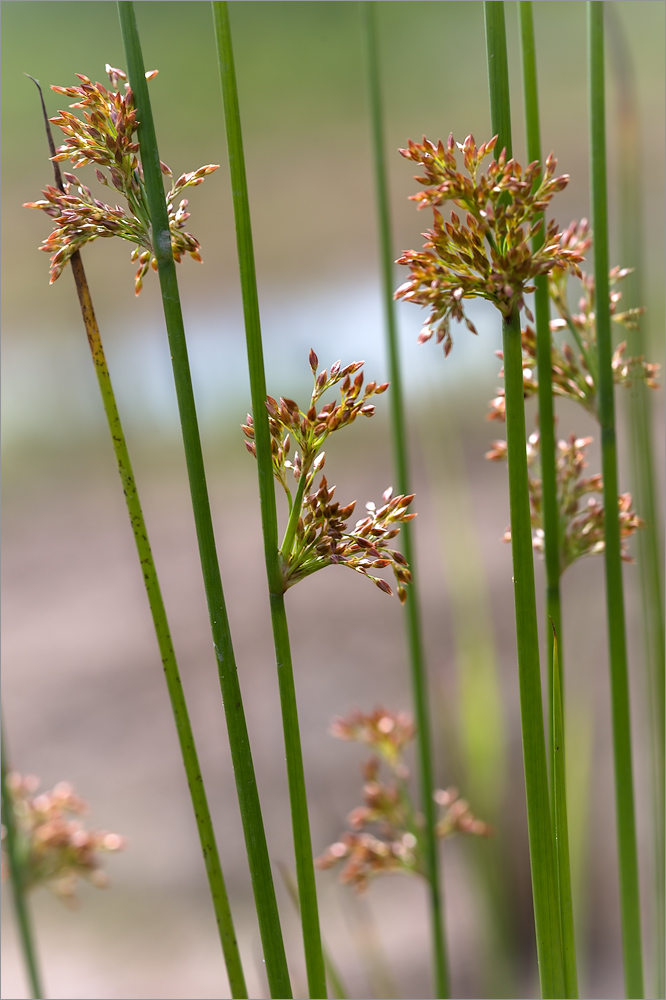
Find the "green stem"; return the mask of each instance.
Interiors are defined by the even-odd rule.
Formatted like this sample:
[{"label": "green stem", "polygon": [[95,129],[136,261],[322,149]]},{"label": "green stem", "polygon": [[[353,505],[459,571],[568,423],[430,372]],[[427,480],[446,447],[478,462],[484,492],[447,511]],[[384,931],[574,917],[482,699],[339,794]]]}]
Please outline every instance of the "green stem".
[{"label": "green stem", "polygon": [[553,687],[552,697],[551,742],[553,781],[553,811],[563,952],[564,964],[565,998],[578,998],[578,988],[571,886],[567,806],[565,742],[562,678],[558,654],[558,641],[553,622],[552,632],[553,663],[551,672]]},{"label": "green stem", "polygon": [[[664,735],[665,710],[664,693],[664,610],[660,531],[660,515],[654,472],[654,440],[651,391],[640,378],[630,388],[628,418],[632,444],[632,492],[637,510],[645,521],[645,527],[637,536],[644,646],[643,652],[653,790],[654,886],[653,948],[655,973],[654,996],[662,996],[665,990],[664,845],[665,788],[664,765],[665,754]],[[621,263],[636,270],[623,281],[623,309],[643,304],[642,166],[640,121],[635,72],[621,20],[612,5],[607,11],[608,40],[612,43],[612,65],[616,83],[620,142],[618,148],[619,195],[618,201]],[[630,356],[646,356],[648,347],[644,320],[626,332]]]},{"label": "green stem", "polygon": [[[173,368],[196,531],[233,764],[244,835],[271,996],[286,998],[292,996],[273,881],[240,687],[218,563],[182,315],[169,229],[159,156],[133,3],[121,0],[118,5],[130,80],[139,114],[139,139],[166,323]],[[235,995],[243,995],[242,973],[235,974]]]},{"label": "green stem", "polygon": [[[543,997],[564,997],[562,947],[556,869],[550,810],[543,717],[527,464],[520,317],[515,309],[502,323],[506,403],[506,421],[515,611],[528,829],[538,962]],[[492,132],[499,136],[497,148],[512,156],[509,87],[503,2],[485,0],[484,7],[486,30]]]},{"label": "green stem", "polygon": [[7,782],[9,767],[4,737],[4,721],[0,729],[1,753],[0,772],[2,812],[2,820],[5,831],[4,845],[6,850],[14,906],[20,943],[32,997],[37,1000],[45,996],[43,989],[36,952],[35,939],[28,905],[24,874],[24,868],[20,855],[15,814],[11,795]]},{"label": "green stem", "polygon": [[[560,579],[559,514],[557,492],[555,419],[552,386],[552,361],[548,281],[548,275],[536,278],[535,306],[540,447],[542,486],[542,512],[544,535],[546,582],[546,617],[551,619],[562,649],[562,636]],[[542,161],[538,99],[533,12],[531,0],[521,0],[519,7],[525,114],[528,161]],[[552,693],[553,632],[548,629],[549,699]],[[535,253],[544,243],[544,226],[531,242]],[[553,707],[551,703],[548,718],[553,719]],[[536,178],[534,182],[537,186],[541,178]],[[551,786],[553,771],[551,759]]]},{"label": "green stem", "polygon": [[506,401],[506,421],[515,609],[522,733],[530,856],[538,962],[543,997],[564,997],[564,991],[559,908],[551,819],[542,704],[532,542],[530,524],[525,419],[522,386],[522,358],[519,315],[514,312],[508,320],[503,320],[503,343]]},{"label": "green stem", "polygon": [[268,417],[265,405],[266,386],[251,225],[240,116],[227,2],[213,0],[212,4],[223,98],[232,187],[252,401],[264,547],[284,735],[299,897],[309,993],[312,998],[326,998],[326,981],[321,939],[313,859],[296,697],[278,544],[277,517]]},{"label": "green stem", "polygon": [[292,552],[295,537],[302,508],[303,500],[307,486],[309,476],[302,470],[297,489],[296,495],[290,511],[288,522],[280,552],[281,557],[285,560],[288,560]]},{"label": "green stem", "polygon": [[162,661],[209,883],[219,933],[231,986],[235,996],[243,996],[245,987],[234,927],[201,771],[173,644],[135,480],[81,258],[78,252],[70,258],[82,313],[119,471]]},{"label": "green stem", "polygon": [[[345,985],[335,963],[327,949],[323,946],[323,954],[327,978],[331,987],[332,995],[335,1000],[348,1000],[349,991]],[[297,912],[300,913],[300,907],[297,886],[291,872],[286,866],[278,862],[277,865],[281,875],[288,894]]]},{"label": "green stem", "polygon": [[[136,545],[171,704],[206,869],[218,930],[230,977],[237,977],[240,963],[231,913],[201,771],[163,600],[127,446],[81,256],[78,251],[71,256],[71,265],[89,345]],[[56,154],[40,86],[35,80],[39,91],[51,156]],[[55,184],[64,191],[58,162],[54,162]]]},{"label": "green stem", "polygon": [[595,236],[595,305],[599,367],[598,406],[601,435],[605,522],[605,567],[616,802],[621,916],[626,995],[634,1000],[643,996],[643,978],[638,870],[632,766],[629,689],[618,502],[618,479],[613,387],[611,327],[609,299],[607,194],[605,132],[604,29],[604,9],[601,1],[588,2],[588,37],[592,226]]},{"label": "green stem", "polygon": [[[429,887],[434,975],[437,998],[449,997],[449,978],[438,845],[435,832],[436,814],[433,796],[434,784],[431,726],[428,708],[427,674],[423,644],[418,586],[411,526],[405,523],[402,528],[403,550],[412,572],[412,583],[408,590],[405,608],[412,688],[417,730],[417,748],[420,783],[420,802],[425,821],[424,832],[426,871]],[[389,368],[393,454],[398,494],[410,494],[407,439],[401,371],[393,290],[393,260],[389,203],[384,152],[384,137],[380,77],[374,3],[363,0],[361,5],[365,32],[374,159],[374,166],[386,339]]]}]

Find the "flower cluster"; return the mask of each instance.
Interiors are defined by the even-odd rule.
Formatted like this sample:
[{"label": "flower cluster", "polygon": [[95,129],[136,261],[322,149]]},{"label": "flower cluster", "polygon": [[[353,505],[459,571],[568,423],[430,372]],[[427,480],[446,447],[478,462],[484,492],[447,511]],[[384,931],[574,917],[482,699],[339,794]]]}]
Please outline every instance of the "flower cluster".
[{"label": "flower cluster", "polygon": [[[51,87],[55,92],[77,99],[70,107],[83,110],[83,120],[65,110],[50,120],[65,134],[65,141],[57,150],[54,161],[71,161],[73,169],[93,163],[97,179],[102,185],[113,188],[126,198],[128,210],[106,204],[93,196],[89,188],[72,173],[65,173],[64,191],[54,186],[46,186],[43,200],[27,203],[24,207],[41,209],[54,219],[55,229],[39,248],[51,254],[51,283],[57,279],[73,254],[89,242],[100,237],[118,236],[136,245],[130,259],[139,264],[135,279],[135,292],[139,295],[145,275],[150,267],[157,268],[141,163],[137,155],[140,146],[132,139],[139,125],[131,91],[124,71],[106,65],[112,90],[78,73],[81,85],[77,87]],[[184,227],[189,216],[186,199],[177,200],[186,187],[199,186],[207,175],[218,169],[218,165],[209,164],[195,171],[183,174],[174,182],[170,168],[162,162],[162,172],[173,180],[166,198],[173,255],[178,263],[186,253],[201,262],[200,244]],[[145,76],[151,80],[158,71],[149,71]],[[118,90],[119,81],[124,81],[124,94]]]},{"label": "flower cluster", "polygon": [[[577,438],[573,434],[568,441],[560,440],[557,447],[556,462],[557,496],[558,501],[560,562],[562,571],[583,556],[604,551],[604,505],[594,494],[603,493],[603,479],[599,473],[585,479],[580,475],[586,467],[585,451],[593,438]],[[544,552],[544,539],[542,508],[542,483],[538,476],[539,458],[539,435],[535,432],[529,437],[527,445],[531,523],[534,530],[533,545],[536,550]],[[628,562],[632,561],[627,549],[626,540],[645,523],[631,509],[631,495],[626,493],[618,497],[620,531],[622,546],[622,558]],[[506,441],[495,441],[486,458],[497,461],[505,459],[507,454]],[[502,540],[510,543],[511,534],[508,528]],[[586,505],[580,505],[587,496]]]},{"label": "flower cluster", "polygon": [[[106,874],[99,869],[99,854],[121,850],[125,845],[124,839],[119,835],[102,831],[87,831],[78,818],[87,811],[86,803],[75,795],[70,785],[64,782],[58,783],[52,791],[34,795],[39,783],[36,778],[12,773],[6,777],[15,815],[18,852],[26,887],[33,888],[46,885],[68,904],[75,904],[76,877],[84,877],[97,887],[104,887],[109,883]],[[7,876],[7,867],[3,850],[3,878]]]},{"label": "flower cluster", "polygon": [[414,722],[407,712],[394,713],[379,707],[369,714],[363,713],[359,710],[353,712],[346,718],[337,718],[331,724],[329,732],[335,737],[342,740],[357,742],[368,747],[377,753],[394,767],[402,755],[404,748],[412,742],[416,732]]},{"label": "flower cluster", "polygon": [[[553,341],[551,351],[553,392],[559,396],[569,398],[580,404],[593,416],[597,417],[597,356],[595,302],[595,285],[593,277],[584,273],[580,274],[582,289],[577,311],[571,311],[568,301],[568,275],[557,267],[549,276],[549,293],[559,315],[550,324],[552,333],[567,330],[576,344],[576,352],[566,340],[559,345]],[[643,380],[650,388],[659,388],[656,378],[660,365],[645,362],[642,357],[626,358],[626,342],[621,342],[615,351],[612,360],[614,383],[630,387],[636,380]],[[609,273],[609,285],[610,312],[613,321],[627,329],[634,329],[644,308],[617,311],[622,296],[617,284],[630,273],[630,269],[615,267]],[[522,332],[522,353],[524,392],[526,398],[536,393],[538,389],[537,372],[536,333],[529,324]],[[575,246],[581,252],[591,245],[587,220],[572,224],[561,236],[561,243],[566,246]],[[505,420],[504,391],[500,389],[496,398],[492,401],[489,419]],[[497,351],[497,356],[502,358],[502,351]]]},{"label": "flower cluster", "polygon": [[[384,592],[392,594],[390,585],[371,571],[390,567],[396,580],[398,597],[402,603],[406,598],[405,586],[411,581],[411,575],[404,556],[387,544],[400,533],[400,523],[406,523],[417,515],[407,512],[414,495],[393,497],[391,488],[385,491],[379,508],[372,501],[366,504],[366,515],[351,528],[346,525],[355,508],[355,501],[343,507],[333,499],[335,487],[329,485],[323,474],[317,489],[313,489],[315,477],[325,466],[325,453],[320,450],[329,434],[353,423],[358,415],[372,417],[375,407],[368,399],[385,391],[389,383],[370,382],[363,388],[362,362],[355,362],[342,369],[339,361],[317,375],[318,358],[312,349],[308,358],[315,381],[309,407],[305,412],[291,399],[268,397],[266,403],[269,419],[274,476],[285,491],[289,506],[289,522],[281,550],[283,578],[285,589],[327,565],[345,565],[368,577]],[[246,424],[242,425],[248,450],[256,456],[254,420],[248,415]],[[340,399],[319,406],[320,398],[327,390],[336,385],[340,386]],[[293,476],[298,485],[295,499],[291,493],[288,474]],[[297,448],[290,459],[292,439]]]},{"label": "flower cluster", "polygon": [[[415,727],[407,713],[393,713],[380,707],[367,716],[357,710],[347,718],[335,720],[329,731],[338,738],[355,741],[372,748],[377,754],[362,764],[364,803],[349,814],[348,821],[350,828],[315,861],[318,869],[326,869],[344,861],[345,865],[340,876],[342,882],[351,884],[359,891],[366,889],[371,878],[380,874],[396,873],[426,875],[423,842],[423,817],[414,809],[407,786],[409,772],[404,762],[403,751],[414,739]],[[444,838],[460,833],[488,836],[493,832],[488,825],[474,818],[466,802],[460,799],[455,789],[437,790],[434,796],[441,812],[436,825],[437,837]],[[392,776],[388,782],[380,778],[381,760],[387,765]]]},{"label": "flower cluster", "polygon": [[[555,221],[548,222],[542,247],[533,250],[530,241],[543,225],[542,215],[554,195],[568,184],[568,176],[555,177],[556,158],[548,156],[540,180],[541,166],[536,160],[524,169],[513,159],[507,160],[504,149],[490,164],[486,174],[480,174],[480,164],[495,148],[497,136],[478,147],[470,134],[461,145],[450,135],[446,147],[441,141],[436,145],[424,138],[422,145],[411,142],[401,154],[425,167],[425,175],[414,178],[428,189],[411,197],[422,207],[432,207],[435,227],[423,234],[427,240],[422,251],[407,251],[397,262],[409,266],[412,277],[395,292],[395,297],[430,308],[430,314],[419,336],[420,344],[435,335],[447,355],[452,347],[451,319],[464,322],[473,334],[476,328],[464,312],[463,300],[478,297],[491,301],[505,317],[525,306],[524,295],[534,290],[533,280],[555,268],[579,273],[578,264],[583,258],[578,247],[562,244]],[[464,219],[453,210],[447,223],[436,207],[448,201],[464,214]],[[456,147],[462,154],[467,177],[457,169]]]}]

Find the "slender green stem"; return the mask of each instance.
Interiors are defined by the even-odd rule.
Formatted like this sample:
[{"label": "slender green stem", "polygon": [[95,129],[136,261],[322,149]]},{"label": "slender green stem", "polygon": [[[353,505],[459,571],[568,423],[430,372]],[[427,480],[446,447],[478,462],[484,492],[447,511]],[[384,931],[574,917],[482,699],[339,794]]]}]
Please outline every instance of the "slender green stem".
[{"label": "slender green stem", "polygon": [[305,781],[293,670],[278,546],[277,517],[268,417],[265,405],[266,387],[251,226],[240,116],[227,2],[213,0],[212,4],[221,80],[232,187],[252,401],[263,534],[271,613],[282,714],[300,906],[309,992],[312,998],[326,998],[326,981],[321,939]]},{"label": "slender green stem", "polygon": [[280,549],[280,554],[286,561],[292,553],[293,545],[298,525],[298,521],[301,515],[303,500],[307,486],[308,476],[303,469],[300,477],[294,501],[291,508],[287,525],[282,545]]},{"label": "slender green stem", "polygon": [[551,620],[553,637],[553,665],[551,674],[553,686],[551,701],[552,710],[551,731],[553,783],[553,811],[563,951],[565,988],[565,998],[578,998],[578,988],[571,886],[566,790],[565,730],[564,722],[562,681],[558,652],[559,645],[554,625]]},{"label": "slender green stem", "polygon": [[[543,718],[527,465],[520,316],[515,309],[509,317],[502,317],[506,404],[506,419],[515,612],[528,827],[538,962],[543,997],[562,997],[564,988],[561,933],[554,845],[551,821]],[[486,30],[492,132],[499,136],[497,148],[512,153],[509,87],[503,2],[485,0],[484,7]]]},{"label": "slender green stem", "polygon": [[[539,422],[542,487],[542,515],[543,519],[546,580],[546,617],[552,621],[562,649],[562,632],[560,583],[559,514],[557,494],[555,421],[552,386],[552,367],[548,275],[543,275],[536,278],[535,308],[537,355]],[[542,161],[533,12],[531,0],[521,0],[519,7],[523,83],[528,161]],[[548,629],[549,697],[554,689],[552,678],[553,652],[553,631]],[[536,252],[544,243],[544,226],[531,242]],[[553,719],[553,707],[551,703],[548,718]],[[540,178],[536,177],[533,184],[538,185]],[[563,677],[562,662],[560,658],[560,669]],[[551,787],[553,773],[551,759]]]},{"label": "slender green stem", "polygon": [[[664,875],[665,761],[664,729],[665,715],[664,688],[664,613],[659,506],[656,495],[651,391],[640,378],[631,386],[627,413],[632,444],[631,455],[633,465],[632,492],[637,510],[645,521],[645,527],[637,536],[637,561],[640,578],[644,644],[643,657],[645,665],[648,727],[653,788],[654,875],[652,896],[654,909],[652,941],[655,973],[654,996],[661,997],[665,991],[665,879]],[[619,132],[618,157],[619,192],[618,205],[621,263],[636,270],[623,281],[623,309],[643,305],[643,203],[641,132],[635,70],[621,20],[612,5],[607,10],[607,39],[612,45],[611,63],[616,85]],[[646,356],[648,348],[645,319],[627,332],[628,352],[631,356]]]},{"label": "slender green stem", "polygon": [[173,368],[196,529],[214,647],[218,668],[245,841],[271,996],[285,998],[292,995],[250,745],[217,556],[181,308],[169,230],[159,157],[133,3],[122,0],[118,5],[130,80],[139,114],[139,139],[166,323]]},{"label": "slender green stem", "polygon": [[605,521],[605,567],[616,801],[621,915],[626,995],[633,1000],[643,997],[643,978],[638,871],[632,765],[629,689],[618,503],[618,480],[609,296],[609,271],[605,129],[604,29],[604,9],[601,0],[588,1],[588,40],[592,226],[595,236],[595,305],[599,366],[598,405],[601,434]]},{"label": "slender green stem", "polygon": [[[441,998],[449,997],[449,979],[438,846],[435,831],[436,816],[433,797],[434,785],[431,728],[428,706],[427,675],[420,617],[420,604],[411,525],[405,524],[402,529],[403,550],[412,572],[412,584],[409,588],[405,607],[407,636],[411,670],[412,692],[417,728],[417,748],[420,782],[420,802],[425,820],[424,844],[430,895],[431,927],[436,995]],[[378,223],[386,340],[389,368],[393,454],[398,493],[410,494],[407,439],[395,306],[393,295],[393,259],[389,202],[384,152],[385,148],[379,63],[374,3],[363,0],[361,6],[365,30]]]},{"label": "slender green stem", "polygon": [[34,1000],[39,1000],[45,996],[43,989],[36,951],[35,938],[27,898],[24,875],[24,867],[20,854],[17,835],[16,820],[13,804],[7,781],[9,767],[4,735],[4,721],[0,729],[1,753],[0,770],[2,813],[2,820],[5,832],[4,844],[9,868],[12,895],[20,943],[31,994]]},{"label": "slender green stem", "polygon": [[489,80],[489,98],[492,134],[499,137],[494,153],[498,154],[505,148],[507,159],[512,158],[512,136],[506,34],[503,0],[484,0],[484,16],[486,39],[488,80]]},{"label": "slender green stem", "polygon": [[233,995],[245,996],[245,985],[232,917],[201,771],[177,662],[150,544],[112,385],[81,259],[78,251],[70,258],[84,321],[128,510],[163,666],[196,821],[219,933]]},{"label": "slender green stem", "polygon": [[[196,821],[218,929],[231,983],[236,980],[242,989],[242,972],[231,913],[201,771],[163,600],[127,446],[81,256],[78,251],[71,256],[71,264],[84,324],[100,391],[141,567],[175,722]],[[35,80],[38,86],[51,155],[56,155],[41,89]],[[54,162],[55,184],[64,191],[58,162]]]},{"label": "slender green stem", "polygon": [[559,907],[550,807],[541,690],[532,542],[531,538],[527,464],[525,443],[526,433],[522,386],[522,358],[519,316],[515,313],[503,323],[503,343],[506,401],[506,420],[514,590],[522,733],[530,856],[538,962],[543,997],[563,997],[564,993]]},{"label": "slender green stem", "polygon": [[[332,995],[335,1000],[348,1000],[349,992],[343,981],[338,969],[328,950],[323,946],[323,954],[327,978],[331,987]],[[286,865],[279,862],[277,864],[288,894],[297,912],[300,912],[298,889],[291,872]]]}]

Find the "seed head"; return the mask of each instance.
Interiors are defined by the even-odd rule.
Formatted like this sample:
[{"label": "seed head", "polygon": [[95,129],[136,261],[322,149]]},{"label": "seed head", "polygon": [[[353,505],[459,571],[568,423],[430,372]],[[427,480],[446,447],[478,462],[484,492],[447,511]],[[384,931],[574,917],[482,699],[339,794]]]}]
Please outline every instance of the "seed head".
[{"label": "seed head", "polygon": [[[553,196],[568,184],[568,176],[554,177],[556,161],[551,154],[542,169],[537,160],[524,169],[514,159],[506,160],[505,150],[491,162],[485,175],[480,173],[480,164],[495,148],[497,136],[478,147],[470,134],[461,145],[450,135],[446,147],[440,140],[437,146],[424,137],[423,144],[410,143],[400,153],[425,167],[425,175],[414,178],[428,189],[412,196],[420,208],[432,208],[435,226],[423,234],[426,240],[422,251],[406,251],[397,262],[410,267],[411,278],[398,288],[394,297],[430,308],[430,314],[417,339],[421,344],[436,334],[437,343],[443,342],[445,356],[452,349],[451,319],[464,323],[472,333],[478,332],[464,310],[464,300],[479,297],[489,300],[506,316],[525,307],[524,295],[534,290],[533,279],[556,268],[578,272],[578,262],[583,259],[579,245],[561,244],[555,222],[548,222],[543,245],[534,251],[530,241],[543,225],[542,215]],[[455,208],[447,222],[437,208],[445,202],[452,202]],[[467,177],[457,169],[456,148],[462,155]]]},{"label": "seed head", "polygon": [[[55,220],[55,229],[39,248],[51,254],[51,284],[57,279],[72,255],[87,243],[100,237],[118,236],[136,245],[130,259],[140,264],[135,277],[135,293],[139,294],[149,268],[157,269],[144,184],[142,164],[138,158],[139,145],[132,140],[139,124],[131,90],[124,72],[107,64],[106,69],[111,82],[111,90],[77,73],[81,86],[66,88],[55,86],[50,89],[77,100],[70,107],[83,111],[82,118],[63,110],[50,120],[60,128],[66,141],[56,150],[55,161],[70,160],[74,169],[93,164],[98,182],[121,193],[127,201],[127,208],[107,204],[95,198],[74,173],[65,173],[64,192],[53,186],[44,189],[42,200],[26,203],[24,207],[41,209]],[[178,263],[186,254],[201,262],[200,245],[193,235],[185,230],[188,199],[182,199],[176,207],[176,200],[186,187],[198,185],[219,166],[210,164],[189,173],[182,174],[166,195],[166,200],[173,256]],[[171,169],[162,162],[161,172],[171,178]],[[146,76],[150,81],[158,71],[148,71]],[[118,89],[122,80],[124,93]]]}]

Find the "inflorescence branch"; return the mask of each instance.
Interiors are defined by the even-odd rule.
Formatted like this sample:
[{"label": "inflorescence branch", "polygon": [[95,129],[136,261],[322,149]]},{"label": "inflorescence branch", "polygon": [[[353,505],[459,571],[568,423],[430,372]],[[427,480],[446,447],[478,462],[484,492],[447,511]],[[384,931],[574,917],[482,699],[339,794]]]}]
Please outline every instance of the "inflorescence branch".
[{"label": "inflorescence branch", "polygon": [[[556,470],[559,523],[560,567],[562,572],[580,557],[604,552],[604,505],[594,494],[603,494],[603,480],[600,473],[586,478],[580,475],[586,467],[585,450],[592,441],[591,437],[581,438],[571,435],[568,441],[561,440],[557,443]],[[535,431],[528,439],[527,446],[531,523],[533,530],[533,548],[543,553],[544,543],[542,500],[542,485],[540,477],[540,463],[539,434]],[[644,523],[631,508],[631,494],[625,493],[618,497],[619,517],[623,560],[633,562],[626,545],[626,540],[638,529],[644,527]],[[507,454],[506,441],[494,441],[491,450],[485,455],[488,459],[497,461],[505,459]],[[502,540],[511,542],[511,529],[507,529]]]},{"label": "inflorescence branch", "polygon": [[[551,339],[551,358],[553,393],[578,403],[598,420],[598,383],[594,278],[582,272],[578,275],[583,290],[575,312],[569,306],[568,273],[557,266],[549,275],[549,293],[558,315],[550,324],[552,334],[567,331],[576,345],[576,350],[565,340],[559,344]],[[603,476],[580,477],[586,466],[585,451],[593,438],[571,436],[568,441],[560,440],[557,445],[556,470],[559,518],[559,539],[561,572],[582,556],[604,552],[604,506],[597,496],[603,493]],[[531,517],[534,549],[544,552],[539,436],[536,432],[528,439],[527,448]],[[656,378],[660,365],[645,362],[642,357],[625,358],[626,342],[618,344],[612,359],[614,383],[627,387],[642,379],[650,388],[659,388]],[[531,325],[522,330],[522,358],[524,397],[528,398],[538,393],[536,333]],[[634,328],[644,310],[640,308],[618,311],[621,294],[616,285],[631,271],[616,266],[610,272],[610,312],[613,320],[628,329]],[[618,497],[622,558],[628,562],[632,561],[626,544],[629,537],[645,524],[631,508],[631,494],[625,493]],[[561,245],[582,254],[591,246],[592,240],[587,220],[572,224],[559,238]],[[490,405],[489,420],[505,421],[505,390],[500,389]],[[491,460],[506,459],[508,445],[502,440],[494,442],[486,457]],[[507,529],[502,541],[510,542],[511,534]]]},{"label": "inflorescence branch", "polygon": [[[446,147],[440,140],[437,145],[424,138],[422,145],[411,141],[401,154],[425,167],[425,175],[414,178],[428,189],[411,197],[421,208],[432,207],[435,227],[423,234],[427,241],[421,251],[406,251],[397,262],[409,266],[412,277],[397,289],[394,297],[430,308],[430,314],[418,338],[421,344],[435,335],[447,355],[452,347],[451,320],[463,321],[471,332],[477,332],[464,310],[464,300],[479,297],[490,300],[507,319],[515,309],[525,309],[524,295],[534,290],[534,278],[548,273],[555,267],[579,274],[578,264],[583,258],[577,247],[562,243],[555,221],[548,222],[543,245],[535,250],[530,242],[543,225],[542,215],[554,194],[568,185],[568,175],[555,177],[556,159],[550,154],[543,168],[536,160],[525,169],[501,152],[499,158],[492,160],[485,175],[480,173],[481,162],[494,150],[497,136],[478,147],[470,134],[461,145],[450,135]],[[437,206],[450,201],[456,208],[446,223]],[[462,154],[468,177],[457,170],[456,147]],[[540,174],[539,184],[532,190]]]},{"label": "inflorescence branch", "polygon": [[[392,594],[390,585],[371,571],[390,567],[396,580],[398,597],[402,603],[406,597],[405,587],[412,579],[405,557],[387,544],[399,534],[400,526],[417,515],[407,512],[414,495],[393,497],[391,487],[384,492],[380,508],[371,502],[366,504],[366,514],[352,529],[346,525],[355,508],[355,501],[343,507],[333,499],[335,487],[331,487],[323,474],[318,487],[314,488],[315,477],[324,468],[325,454],[321,449],[329,434],[353,423],[359,414],[371,418],[376,407],[368,400],[388,389],[388,383],[368,382],[363,390],[362,362],[355,362],[342,369],[339,361],[317,374],[318,358],[312,349],[308,358],[314,378],[314,386],[308,410],[303,412],[292,399],[267,397],[274,476],[286,493],[289,507],[289,519],[280,552],[285,590],[319,569],[329,565],[344,565],[368,577],[385,593]],[[253,417],[248,414],[247,423],[242,425],[248,450],[256,456]],[[322,395],[335,385],[340,385],[340,398],[318,407]],[[298,486],[294,498],[289,485],[289,472],[294,478]],[[291,460],[292,439],[296,447]]]},{"label": "inflorescence branch", "polygon": [[[24,207],[40,209],[54,219],[55,228],[40,248],[51,255],[51,284],[57,279],[73,254],[96,238],[117,236],[136,245],[131,255],[132,261],[140,263],[135,278],[135,293],[140,293],[145,275],[150,267],[157,269],[141,162],[138,158],[139,143],[132,141],[139,124],[131,90],[125,72],[107,65],[106,70],[111,82],[111,91],[99,83],[92,84],[88,77],[77,73],[82,85],[68,88],[53,86],[52,91],[77,99],[70,107],[83,110],[83,120],[64,110],[50,120],[65,134],[65,141],[56,151],[55,161],[70,160],[74,169],[90,164],[94,165],[97,179],[102,185],[115,189],[127,200],[128,211],[118,204],[111,206],[94,197],[89,188],[72,173],[65,172],[64,192],[50,185],[43,190],[44,200],[26,203]],[[218,165],[211,164],[181,175],[174,183],[171,169],[161,162],[162,173],[172,179],[172,186],[166,196],[173,256],[178,263],[187,254],[201,263],[200,245],[193,235],[185,231],[188,200],[182,198],[176,208],[176,200],[186,188],[199,186],[207,175],[218,169]],[[157,70],[146,72],[146,79],[155,78]],[[124,81],[124,94],[118,90],[119,81]]]}]

